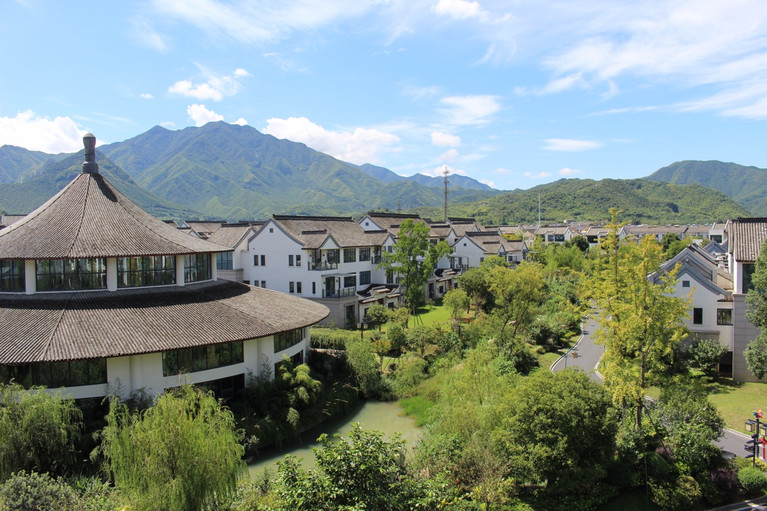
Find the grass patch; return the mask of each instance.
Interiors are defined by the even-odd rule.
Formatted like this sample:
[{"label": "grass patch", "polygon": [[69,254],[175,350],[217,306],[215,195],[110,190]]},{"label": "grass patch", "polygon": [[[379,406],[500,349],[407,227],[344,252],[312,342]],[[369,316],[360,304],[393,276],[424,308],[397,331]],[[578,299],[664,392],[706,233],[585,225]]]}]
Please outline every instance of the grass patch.
[{"label": "grass patch", "polygon": [[427,326],[429,325],[442,324],[450,325],[450,311],[439,302],[432,305],[426,305],[418,309],[419,313],[418,318],[411,316],[409,320],[408,326],[411,327],[421,324]]},{"label": "grass patch", "polygon": [[761,383],[753,383],[735,382],[730,379],[721,378],[715,382],[708,383],[706,387],[709,392],[709,399],[719,410],[727,426],[738,431],[745,431],[744,426],[745,419],[753,418],[753,411],[760,409],[767,410],[767,384]]},{"label": "grass patch", "polygon": [[402,407],[406,414],[415,418],[417,426],[422,427],[430,422],[430,410],[436,404],[422,395],[415,395],[413,396],[399,400],[399,405]]}]

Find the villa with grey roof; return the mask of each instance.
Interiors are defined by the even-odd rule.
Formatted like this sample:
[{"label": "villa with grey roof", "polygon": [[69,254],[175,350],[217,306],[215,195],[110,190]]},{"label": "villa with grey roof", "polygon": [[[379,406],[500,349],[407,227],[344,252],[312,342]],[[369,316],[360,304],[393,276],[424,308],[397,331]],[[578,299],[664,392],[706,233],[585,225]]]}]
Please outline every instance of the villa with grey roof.
[{"label": "villa with grey roof", "polygon": [[64,389],[75,398],[93,398],[115,393],[125,397],[140,389],[153,395],[184,383],[204,384],[226,397],[244,384],[247,374],[257,375],[286,357],[302,360],[308,350],[308,327],[326,318],[329,310],[320,303],[219,278],[215,257],[233,249],[190,235],[153,217],[135,205],[99,174],[95,156],[95,136],[86,134],[83,172],[40,208],[0,231],[0,382],[13,380],[27,386],[38,385]]}]

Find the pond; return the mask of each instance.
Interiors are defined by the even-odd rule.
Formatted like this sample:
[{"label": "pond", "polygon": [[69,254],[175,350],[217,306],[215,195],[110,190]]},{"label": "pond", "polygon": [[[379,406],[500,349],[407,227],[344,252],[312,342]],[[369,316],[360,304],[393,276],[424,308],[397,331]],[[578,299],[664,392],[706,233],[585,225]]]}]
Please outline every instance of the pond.
[{"label": "pond", "polygon": [[253,477],[267,470],[272,474],[276,473],[276,461],[280,460],[286,455],[293,455],[303,459],[303,466],[307,468],[315,468],[315,461],[311,448],[319,445],[315,440],[323,433],[332,436],[337,433],[343,436],[347,435],[354,423],[360,423],[364,429],[382,431],[387,439],[398,433],[406,442],[409,449],[414,447],[420,439],[421,429],[417,427],[413,418],[405,415],[403,410],[397,402],[386,402],[368,401],[357,406],[354,410],[344,417],[327,421],[313,429],[302,434],[301,441],[286,445],[279,449],[268,449],[248,466],[250,476]]}]

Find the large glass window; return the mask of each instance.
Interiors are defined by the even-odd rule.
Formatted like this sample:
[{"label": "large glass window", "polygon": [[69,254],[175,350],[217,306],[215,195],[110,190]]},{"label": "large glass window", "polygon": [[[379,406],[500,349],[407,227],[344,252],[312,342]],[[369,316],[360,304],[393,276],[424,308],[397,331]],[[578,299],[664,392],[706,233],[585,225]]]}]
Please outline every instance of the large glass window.
[{"label": "large glass window", "polygon": [[363,262],[364,261],[370,261],[370,256],[371,252],[369,247],[363,247],[359,249],[359,261]]},{"label": "large glass window", "polygon": [[356,249],[354,248],[345,248],[343,252],[344,259],[344,263],[356,262]]},{"label": "large glass window", "polygon": [[343,286],[344,288],[348,288],[355,287],[356,285],[356,276],[352,275],[353,276],[345,276],[343,280]]},{"label": "large glass window", "polygon": [[732,309],[717,309],[717,325],[733,325],[732,314]]},{"label": "large glass window", "polygon": [[93,259],[63,259],[41,260],[36,261],[37,283],[37,291],[70,290],[93,289],[106,289],[106,261],[103,257]]},{"label": "large glass window", "polygon": [[133,287],[176,284],[176,277],[175,256],[170,255],[167,256],[133,257],[117,258],[117,265],[118,275],[117,279],[118,287]]},{"label": "large glass window", "polygon": [[187,283],[199,281],[208,280],[211,278],[210,253],[206,253],[204,254],[195,254],[185,255],[184,265],[184,282]]},{"label": "large glass window", "polygon": [[274,352],[277,353],[297,344],[301,342],[304,338],[304,329],[296,329],[274,335]]},{"label": "large glass window", "polygon": [[102,384],[107,382],[106,358],[96,359],[30,364],[15,366],[0,366],[0,381],[5,382],[12,380],[26,387],[37,386],[43,386],[51,388],[58,387],[71,387],[96,384]]},{"label": "large glass window", "polygon": [[703,309],[701,308],[693,308],[693,324],[698,325],[704,324],[703,323]]},{"label": "large glass window", "polygon": [[243,342],[234,342],[169,351],[163,352],[163,376],[169,376],[212,369],[243,362]]},{"label": "large glass window", "polygon": [[371,283],[371,272],[369,271],[363,271],[359,273],[359,284],[362,285],[367,285]]},{"label": "large glass window", "polygon": [[218,270],[233,270],[233,252],[223,252],[216,254],[216,262]]},{"label": "large glass window", "polygon": [[0,291],[11,292],[25,292],[25,260],[0,260]]}]

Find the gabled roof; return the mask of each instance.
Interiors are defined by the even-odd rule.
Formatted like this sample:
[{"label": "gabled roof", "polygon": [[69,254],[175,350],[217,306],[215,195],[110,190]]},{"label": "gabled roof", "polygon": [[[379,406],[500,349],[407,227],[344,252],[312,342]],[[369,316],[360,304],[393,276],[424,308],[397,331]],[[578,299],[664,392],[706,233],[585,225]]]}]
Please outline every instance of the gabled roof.
[{"label": "gabled roof", "polygon": [[384,230],[366,231],[350,217],[322,217],[274,215],[272,220],[289,235],[303,244],[304,249],[319,249],[331,237],[340,248],[347,248],[377,246],[381,245],[390,234]]},{"label": "gabled roof", "polygon": [[56,195],[21,220],[0,231],[0,259],[48,259],[141,256],[185,254],[228,251],[228,248],[196,238],[167,224],[144,211],[123,195],[98,173],[82,172]]},{"label": "gabled roof", "polygon": [[739,218],[731,221],[727,231],[729,235],[728,243],[730,252],[735,260],[739,262],[755,262],[760,252],[762,244],[767,238],[767,218]]},{"label": "gabled roof", "polygon": [[124,356],[253,339],[312,325],[328,316],[329,310],[323,305],[304,299],[269,290],[228,281],[216,281],[180,286],[127,289],[114,293],[102,291],[23,295],[0,292],[0,364],[20,364]]},{"label": "gabled roof", "polygon": [[209,241],[234,249],[245,239],[252,233],[254,233],[256,229],[252,226],[248,224],[222,224],[219,228],[212,233],[208,238]]}]

